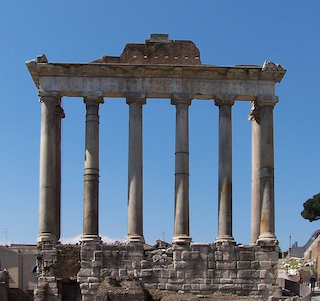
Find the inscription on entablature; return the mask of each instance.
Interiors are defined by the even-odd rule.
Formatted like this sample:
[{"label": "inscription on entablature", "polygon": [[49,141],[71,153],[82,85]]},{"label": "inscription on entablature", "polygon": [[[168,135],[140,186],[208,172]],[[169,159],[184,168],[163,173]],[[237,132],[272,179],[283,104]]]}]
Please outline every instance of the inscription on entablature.
[{"label": "inscription on entablature", "polygon": [[102,93],[103,96],[107,97],[109,93],[113,96],[112,93],[117,93],[117,95],[124,95],[128,92],[142,92],[152,94],[156,94],[160,98],[162,93],[165,98],[168,94],[175,93],[190,93],[196,96],[207,95],[204,98],[223,93],[240,95],[248,95],[255,96],[259,94],[274,94],[274,84],[264,82],[260,84],[259,81],[228,80],[173,78],[124,78],[110,77],[106,78],[102,77],[66,77],[44,76],[40,78],[40,90],[48,92],[55,91],[60,91],[62,95],[66,96],[83,93]]}]

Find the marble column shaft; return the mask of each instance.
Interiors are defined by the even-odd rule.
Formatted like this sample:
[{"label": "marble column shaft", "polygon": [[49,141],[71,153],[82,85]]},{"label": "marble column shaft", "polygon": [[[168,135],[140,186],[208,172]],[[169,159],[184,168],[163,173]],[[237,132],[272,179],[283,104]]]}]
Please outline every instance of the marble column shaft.
[{"label": "marble column shaft", "polygon": [[252,181],[251,190],[252,188],[251,197],[251,243],[255,243],[259,237],[260,231],[261,209],[260,184],[260,168],[261,164],[260,153],[260,142],[261,138],[260,123],[260,115],[259,108],[254,101],[252,104],[252,109],[249,116],[249,120],[251,120],[252,126]]},{"label": "marble column shaft", "polygon": [[135,242],[144,243],[145,241],[143,235],[143,174],[142,169],[143,155],[142,124],[142,107],[146,102],[146,97],[127,97],[126,101],[129,106],[129,138],[128,161],[128,237],[126,238],[126,242]]},{"label": "marble column shaft", "polygon": [[60,98],[55,94],[47,94],[40,95],[41,109],[41,127],[40,150],[40,176],[39,207],[39,227],[38,242],[49,241],[57,241],[58,239],[60,226],[56,224],[60,222],[59,211],[60,193],[60,185],[61,175],[59,175],[61,168],[57,168],[61,161],[60,156],[62,156],[58,153],[61,135],[57,134],[60,121],[56,112],[57,107],[60,107],[61,102]]},{"label": "marble column shaft", "polygon": [[219,205],[218,212],[218,237],[216,238],[216,242],[222,242],[226,241],[233,242],[234,240],[232,233],[232,131],[231,108],[235,101],[227,97],[225,98],[219,98],[215,99],[215,105],[219,106],[219,165],[218,188],[218,201]]},{"label": "marble column shaft", "polygon": [[56,230],[57,240],[61,239],[60,238],[61,232],[61,119],[65,117],[64,111],[63,110],[61,106],[56,106],[56,111],[55,109],[56,117],[55,121],[56,147],[56,170],[55,168],[56,174],[56,187],[55,191],[56,195]]},{"label": "marble column shaft", "polygon": [[191,103],[191,98],[189,95],[181,93],[172,95],[171,104],[175,105],[176,109],[176,128],[175,151],[175,200],[174,223],[174,232],[173,243],[182,244],[187,244],[191,242],[191,237],[189,237],[189,147],[188,108]]},{"label": "marble column shaft", "polygon": [[84,210],[83,233],[81,240],[84,242],[91,241],[100,241],[98,225],[99,223],[98,219],[99,211],[98,213],[99,199],[99,112],[99,104],[103,102],[103,98],[96,96],[91,96],[83,98],[86,105],[86,120],[85,143],[85,153],[84,176]]},{"label": "marble column shaft", "polygon": [[260,235],[258,241],[260,243],[278,243],[275,234],[275,229],[274,222],[275,224],[274,209],[274,156],[273,133],[273,109],[279,97],[273,96],[268,98],[265,96],[263,101],[259,101],[260,113],[261,144],[260,151],[261,164],[260,175],[260,186],[261,208],[261,214]]}]

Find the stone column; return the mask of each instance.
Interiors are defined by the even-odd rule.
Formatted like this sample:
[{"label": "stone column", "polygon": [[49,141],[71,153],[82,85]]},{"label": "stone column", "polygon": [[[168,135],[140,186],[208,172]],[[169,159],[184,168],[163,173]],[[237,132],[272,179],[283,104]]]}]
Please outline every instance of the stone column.
[{"label": "stone column", "polygon": [[143,183],[142,164],[143,160],[142,151],[143,147],[142,138],[142,105],[146,104],[146,98],[142,95],[136,93],[127,96],[126,101],[129,106],[129,138],[128,161],[128,236],[126,239],[126,243],[132,242],[145,243],[143,232]]},{"label": "stone column", "polygon": [[40,150],[40,175],[39,208],[39,232],[37,241],[40,242],[49,241],[54,242],[58,240],[58,230],[60,226],[56,224],[60,221],[58,209],[60,200],[59,195],[60,184],[58,183],[61,177],[60,172],[60,168],[56,168],[60,163],[60,155],[58,152],[59,148],[57,147],[60,143],[61,135],[57,126],[60,122],[59,114],[56,114],[58,108],[60,108],[61,100],[57,93],[48,93],[40,92],[41,111],[41,127]]},{"label": "stone column", "polygon": [[275,96],[261,96],[258,100],[260,111],[261,144],[260,151],[261,164],[260,173],[260,186],[261,208],[261,215],[260,234],[258,240],[259,244],[271,243],[272,244],[278,243],[275,235],[274,216],[274,156],[273,133],[273,109],[279,98]]},{"label": "stone column", "polygon": [[256,102],[252,102],[252,109],[249,115],[249,119],[252,123],[252,182],[251,205],[251,243],[255,243],[259,237],[260,231],[261,208],[260,187],[260,141],[261,137],[260,126],[260,115],[259,108]]},{"label": "stone column", "polygon": [[215,105],[219,106],[219,165],[218,188],[218,202],[219,206],[218,211],[218,237],[216,238],[216,242],[234,242],[234,239],[232,235],[232,131],[231,112],[231,108],[234,103],[233,96],[227,95],[224,95],[215,97]]},{"label": "stone column", "polygon": [[86,105],[86,120],[85,143],[85,155],[84,178],[84,214],[82,242],[95,241],[100,241],[98,226],[99,179],[99,104],[103,102],[103,98],[99,96],[89,96],[83,98]]},{"label": "stone column", "polygon": [[174,236],[171,242],[178,244],[188,244],[192,241],[189,235],[189,141],[188,118],[188,108],[191,103],[192,96],[183,93],[179,94],[174,92],[171,99],[171,104],[176,106],[176,129],[175,152],[175,196],[174,231]]},{"label": "stone column", "polygon": [[56,197],[56,225],[57,229],[56,230],[57,240],[61,239],[60,238],[61,232],[61,119],[66,117],[65,116],[64,111],[61,106],[56,106],[56,112],[55,110],[56,116],[55,124],[56,144]]}]

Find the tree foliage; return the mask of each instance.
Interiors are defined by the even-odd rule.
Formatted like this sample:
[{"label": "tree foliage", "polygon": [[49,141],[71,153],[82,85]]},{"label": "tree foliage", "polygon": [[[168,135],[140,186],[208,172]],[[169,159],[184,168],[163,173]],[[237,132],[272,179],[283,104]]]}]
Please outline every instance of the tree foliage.
[{"label": "tree foliage", "polygon": [[318,194],[313,196],[313,198],[308,199],[303,205],[304,208],[301,214],[303,218],[309,220],[310,222],[315,221],[320,219],[320,193]]}]

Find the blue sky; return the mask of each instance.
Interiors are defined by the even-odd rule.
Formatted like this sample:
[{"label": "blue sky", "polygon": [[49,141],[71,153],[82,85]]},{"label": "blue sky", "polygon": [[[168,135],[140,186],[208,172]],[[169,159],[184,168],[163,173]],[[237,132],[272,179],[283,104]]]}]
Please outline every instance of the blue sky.
[{"label": "blue sky", "polygon": [[[0,244],[8,243],[36,243],[38,223],[40,109],[36,88],[24,63],[44,53],[50,62],[88,62],[106,55],[120,55],[126,43],[144,43],[151,33],[168,33],[171,39],[193,41],[201,52],[201,63],[232,66],[239,64],[262,65],[266,60],[281,64],[288,71],[281,83],[275,86],[279,101],[274,110],[276,234],[284,251],[289,247],[289,235],[302,246],[319,226],[319,222],[310,223],[300,216],[303,202],[320,191],[318,172],[320,168],[319,151],[320,128],[319,123],[320,104],[318,94],[320,62],[320,1],[219,1],[213,0],[191,1],[72,1],[27,1],[3,0],[0,5],[0,33],[1,37],[0,82],[1,89],[0,134],[1,155],[0,192]],[[150,99],[144,109],[144,235],[149,244],[160,238],[171,240],[173,233],[174,175],[174,141],[175,109],[168,100]],[[217,236],[218,110],[211,101],[194,100],[190,108],[190,230],[194,242],[213,242]],[[126,231],[128,120],[128,107],[123,99],[106,99],[100,108],[100,235],[108,239],[124,239]],[[62,237],[70,241],[82,233],[85,106],[81,98],[63,98],[63,106],[67,117],[63,120],[62,185]],[[251,171],[251,125],[247,118],[250,111],[250,102],[236,102],[233,108],[233,232],[236,242],[250,243]]]}]

